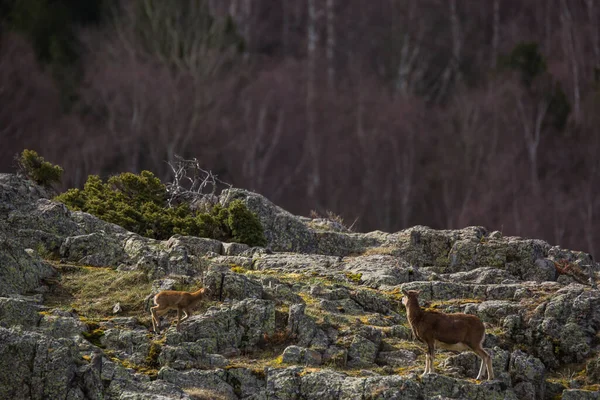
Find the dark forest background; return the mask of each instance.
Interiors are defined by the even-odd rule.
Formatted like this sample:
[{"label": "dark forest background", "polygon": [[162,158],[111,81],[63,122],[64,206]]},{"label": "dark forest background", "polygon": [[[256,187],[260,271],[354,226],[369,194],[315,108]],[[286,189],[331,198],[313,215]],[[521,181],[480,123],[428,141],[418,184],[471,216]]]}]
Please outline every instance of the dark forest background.
[{"label": "dark forest background", "polygon": [[164,181],[170,178],[169,165],[176,155],[198,158],[203,166],[235,186],[255,190],[295,214],[333,211],[359,231],[382,230],[392,232],[417,224],[450,229],[479,224],[512,235],[534,237],[599,256],[600,218],[600,112],[600,3],[595,0],[181,0],[0,0],[0,171],[14,171],[14,155],[27,147],[66,169],[61,189],[82,186],[89,174],[109,175],[127,171],[151,170]]}]

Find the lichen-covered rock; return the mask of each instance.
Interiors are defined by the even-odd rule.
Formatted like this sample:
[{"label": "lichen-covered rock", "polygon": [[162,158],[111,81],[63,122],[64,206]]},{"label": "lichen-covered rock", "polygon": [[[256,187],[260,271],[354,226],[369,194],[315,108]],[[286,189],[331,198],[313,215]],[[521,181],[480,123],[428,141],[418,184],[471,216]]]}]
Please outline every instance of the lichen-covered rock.
[{"label": "lichen-covered rock", "polygon": [[203,346],[204,353],[216,353],[225,355],[239,353],[240,350],[253,348],[263,339],[264,335],[271,336],[275,329],[275,307],[272,301],[257,299],[247,299],[242,301],[209,309],[205,314],[192,316],[181,327],[181,333],[170,329],[167,332],[166,344],[175,345],[186,342],[197,342],[199,346]]},{"label": "lichen-covered rock", "polygon": [[328,347],[322,355],[322,359],[323,363],[330,366],[337,367],[341,368],[346,367],[348,359],[348,352],[345,348],[338,346],[333,345]]},{"label": "lichen-covered rock", "polygon": [[479,303],[475,303],[467,304],[464,312],[467,313],[476,315],[483,321],[497,324],[501,324],[504,318],[510,315],[517,315],[523,309],[518,303],[509,301],[499,300],[492,300],[490,301],[486,301]]},{"label": "lichen-covered rock", "polygon": [[266,391],[267,399],[286,400],[300,399],[300,389],[301,379],[300,374],[302,371],[302,367],[291,367],[289,368],[281,369],[271,368],[267,369]]},{"label": "lichen-covered rock", "polygon": [[376,360],[378,365],[386,365],[397,368],[398,367],[404,367],[414,365],[417,358],[417,354],[409,350],[402,349],[398,350],[382,352],[379,352]]},{"label": "lichen-covered rock", "polygon": [[388,299],[382,295],[375,291],[364,289],[359,289],[350,292],[350,298],[360,305],[364,310],[369,311],[380,313],[384,315],[391,315],[396,313],[392,311],[392,305]]},{"label": "lichen-covered rock", "polygon": [[232,256],[222,255],[224,256],[217,256],[211,255],[213,256],[207,256],[207,258],[212,264],[223,265],[236,266],[244,268],[249,270],[253,269],[253,264],[254,260],[250,257],[240,255]]},{"label": "lichen-covered rock", "polygon": [[247,277],[246,275],[233,272],[227,267],[214,267],[209,269],[208,273],[204,276],[204,285],[210,297],[218,301],[233,300],[242,300],[246,298],[262,298],[263,294],[263,289],[260,283]]},{"label": "lichen-covered rock", "polygon": [[437,268],[439,272],[456,272],[447,269],[450,263],[449,254],[453,244],[459,240],[473,240],[478,241],[485,236],[486,230],[481,227],[468,227],[461,230],[449,231],[439,230],[435,230],[425,226],[415,226],[397,233],[394,245],[396,248],[393,254],[400,256],[406,260],[412,265],[420,267],[433,266]]},{"label": "lichen-covered rock", "polygon": [[390,234],[379,231],[375,231],[364,234],[329,231],[316,231],[315,234],[318,247],[315,252],[323,255],[343,257],[351,255],[361,254],[370,248],[380,247],[387,243]]},{"label": "lichen-covered rock", "polygon": [[227,366],[229,362],[223,355],[207,353],[205,348],[202,343],[192,342],[187,342],[174,346],[166,346],[162,347],[158,360],[161,366],[165,366],[180,370],[196,368],[200,369],[223,368]]},{"label": "lichen-covered rock", "polygon": [[319,349],[325,349],[328,347],[330,340],[322,329],[317,326],[313,319],[305,314],[306,304],[295,304],[290,307],[289,312],[287,329],[290,334],[295,335],[298,346],[305,347],[313,347]]},{"label": "lichen-covered rock", "polygon": [[359,334],[356,334],[348,350],[348,365],[355,367],[371,367],[374,365],[379,349],[379,345]]},{"label": "lichen-covered rock", "polygon": [[586,290],[582,285],[574,284],[559,290],[555,295],[535,309],[531,318],[528,322],[525,334],[536,355],[550,368],[555,368],[561,363],[568,363],[579,362],[588,357],[591,351],[590,347],[595,334],[600,328],[600,290]]},{"label": "lichen-covered rock", "polygon": [[79,264],[95,266],[117,266],[127,258],[123,248],[121,237],[101,232],[95,232],[89,234],[67,237],[60,248],[60,255],[64,260],[78,263]]},{"label": "lichen-covered rock", "polygon": [[4,173],[0,173],[0,217],[6,218],[10,212],[21,208],[26,209],[30,208],[37,200],[50,197],[48,190],[28,179],[12,174]]},{"label": "lichen-covered rock", "polygon": [[129,359],[132,363],[140,365],[144,364],[150,348],[150,338],[148,332],[145,330],[134,330],[113,328],[111,329],[106,329],[103,336],[100,339],[101,344],[106,348],[117,352],[122,358]]},{"label": "lichen-covered rock", "polygon": [[36,328],[42,316],[39,313],[40,309],[36,300],[24,297],[22,298],[4,297],[0,297],[0,325],[4,325],[4,327],[10,327],[18,325],[29,329]]},{"label": "lichen-covered rock", "polygon": [[11,294],[23,294],[31,291],[40,286],[40,280],[56,275],[54,269],[48,264],[35,255],[30,254],[24,250],[25,246],[13,240],[6,237],[0,231],[0,296],[6,297]]},{"label": "lichen-covered rock", "polygon": [[269,247],[274,251],[281,252],[292,251],[300,253],[314,253],[317,247],[317,243],[314,232],[305,223],[301,222],[299,218],[272,203],[262,195],[242,189],[234,188],[223,190],[219,197],[219,201],[222,206],[226,207],[234,200],[241,200],[251,212],[255,213],[263,227],[265,236]]},{"label": "lichen-covered rock", "polygon": [[396,257],[389,255],[368,255],[370,256],[348,257],[343,260],[343,269],[350,272],[355,275],[360,277],[361,281],[367,286],[374,288],[378,288],[382,285],[387,285],[392,286],[407,282],[422,280],[423,276],[414,268],[405,261]]},{"label": "lichen-covered rock", "polygon": [[514,385],[521,383],[527,383],[530,385],[521,385],[519,393],[521,398],[527,398],[544,399],[545,377],[546,369],[543,363],[538,359],[519,350],[515,350],[511,355],[509,365],[509,371]]},{"label": "lichen-covered rock", "polygon": [[364,309],[357,303],[353,299],[345,298],[347,299],[335,300],[321,300],[319,304],[322,309],[328,312],[333,313],[341,313],[349,315],[358,315],[364,313]]},{"label": "lichen-covered rock", "polygon": [[294,364],[309,365],[314,366],[322,364],[322,356],[319,352],[309,349],[304,348],[299,346],[292,345],[287,347],[282,354],[282,362]]},{"label": "lichen-covered rock", "polygon": [[452,273],[440,274],[440,277],[445,280],[458,283],[494,284],[509,283],[517,283],[517,278],[509,272],[503,269],[499,269],[494,267],[480,267],[467,271],[461,271]]},{"label": "lichen-covered rock", "polygon": [[600,393],[596,391],[592,391],[580,389],[567,389],[562,392],[562,400],[596,400],[600,399]]},{"label": "lichen-covered rock", "polygon": [[228,243],[222,243],[222,253],[223,255],[233,257],[240,256],[249,250],[251,248],[247,244],[232,242]]},{"label": "lichen-covered rock", "polygon": [[465,239],[456,241],[453,245],[449,253],[449,264],[445,272],[453,272],[466,271],[481,267],[486,267],[503,268],[507,261],[507,249],[506,244],[499,240],[487,240]]},{"label": "lichen-covered rock", "polygon": [[332,272],[340,269],[341,260],[337,257],[309,254],[281,253],[264,255],[254,261],[254,269],[259,270],[273,270],[294,273],[310,273],[314,272],[326,275],[330,275]]},{"label": "lichen-covered rock", "polygon": [[[444,372],[459,378],[475,378],[478,374],[482,360],[473,352],[468,351],[449,356],[449,357],[441,363]],[[508,385],[512,384],[510,376],[507,372],[510,358],[510,353],[497,347],[492,349],[485,348],[492,358],[492,363],[495,379],[502,381]]]},{"label": "lichen-covered rock", "polygon": [[423,394],[425,398],[444,398],[467,399],[518,399],[512,390],[506,390],[506,386],[502,383],[497,381],[486,381],[479,384],[470,383],[463,380],[442,375],[434,374],[427,374],[422,378]]},{"label": "lichen-covered rock", "polygon": [[543,260],[551,246],[540,240],[525,240],[518,238],[507,238],[503,240],[490,239],[477,241],[472,239],[455,241],[449,255],[449,264],[444,272],[456,272],[491,266],[495,268],[504,269],[523,280],[546,281],[555,279],[555,271],[551,264]]},{"label": "lichen-covered rock", "polygon": [[65,237],[84,233],[76,222],[72,220],[70,211],[64,204],[46,199],[39,199],[34,204],[33,208],[24,212],[19,211],[12,213],[8,216],[7,221],[14,226],[16,226],[20,229],[36,229],[57,234]]},{"label": "lichen-covered rock", "polygon": [[[155,279],[164,277],[171,274],[176,275],[198,276],[207,268],[208,262],[202,257],[194,255],[189,251],[187,246],[180,244],[189,238],[191,243],[203,247],[190,237],[177,236],[171,241],[162,241],[146,238],[136,234],[128,234],[123,240],[123,248],[128,258],[128,263],[132,264],[134,268],[124,268],[139,270],[147,273],[150,277]],[[221,243],[215,240],[216,244]]]},{"label": "lichen-covered rock", "polygon": [[56,309],[50,313],[46,313],[41,320],[38,327],[44,334],[56,338],[80,337],[83,332],[89,331],[87,327],[75,314]]},{"label": "lichen-covered rock", "polygon": [[282,302],[290,304],[296,304],[301,303],[304,301],[301,296],[296,293],[291,289],[289,285],[280,283],[279,284],[276,280],[268,279],[267,280],[263,279],[262,284],[263,298],[273,300],[280,303]]},{"label": "lichen-covered rock", "polygon": [[214,239],[191,236],[173,235],[165,244],[167,249],[171,249],[177,247],[182,247],[187,250],[188,254],[196,256],[204,256],[211,253],[224,254],[223,247],[223,243]]},{"label": "lichen-covered rock", "polygon": [[[101,377],[103,385],[107,387],[104,398],[111,399],[145,400],[145,399],[158,400],[191,400],[192,398],[184,392],[182,388],[165,380],[159,380],[151,381],[147,376],[139,374],[135,374],[119,365],[109,361],[103,360],[101,367]],[[103,398],[100,395],[96,398]]]},{"label": "lichen-covered rock", "polygon": [[89,213],[80,211],[71,211],[70,216],[73,221],[78,225],[83,232],[81,234],[89,234],[99,232],[103,232],[107,234],[118,234],[125,235],[129,233],[126,229],[118,225],[103,220]]},{"label": "lichen-covered rock", "polygon": [[49,339],[37,333],[0,328],[0,399],[16,399],[83,398],[81,389],[78,380],[78,368],[76,362],[79,358],[74,343],[68,340]]}]

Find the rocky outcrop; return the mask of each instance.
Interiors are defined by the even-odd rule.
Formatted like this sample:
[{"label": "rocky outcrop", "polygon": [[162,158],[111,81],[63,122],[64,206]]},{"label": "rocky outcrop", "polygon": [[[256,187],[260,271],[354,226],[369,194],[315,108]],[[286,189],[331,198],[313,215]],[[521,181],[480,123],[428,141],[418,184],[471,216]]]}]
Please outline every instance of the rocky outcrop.
[{"label": "rocky outcrop", "polygon": [[[218,197],[222,205],[239,198],[259,216],[269,242],[267,249],[179,235],[163,241],[145,238],[81,212],[74,212],[48,198],[47,191],[12,175],[0,174],[0,398],[31,399],[59,398],[136,399],[341,399],[442,398],[465,399],[546,399],[561,395],[563,399],[598,399],[600,307],[599,266],[585,253],[562,249],[539,240],[510,237],[475,226],[457,230],[435,230],[421,225],[398,232],[355,233],[333,221],[294,216],[255,193],[237,189],[226,190]],[[66,282],[59,272],[80,268],[85,271],[106,266],[124,275],[136,270],[129,282],[132,292],[143,289],[152,293],[201,280],[208,296],[177,332],[170,315],[163,317],[163,334],[150,332],[149,316],[142,303],[120,313],[89,319],[69,303],[78,293],[63,293],[50,304],[47,299]],[[484,345],[493,357],[495,381],[474,382],[481,360],[472,353],[436,352],[435,373],[420,378],[424,365],[424,346],[415,341],[400,301],[403,289],[419,289],[422,306],[444,312],[464,312],[480,316],[488,328]],[[566,380],[564,368],[577,368]]]}]

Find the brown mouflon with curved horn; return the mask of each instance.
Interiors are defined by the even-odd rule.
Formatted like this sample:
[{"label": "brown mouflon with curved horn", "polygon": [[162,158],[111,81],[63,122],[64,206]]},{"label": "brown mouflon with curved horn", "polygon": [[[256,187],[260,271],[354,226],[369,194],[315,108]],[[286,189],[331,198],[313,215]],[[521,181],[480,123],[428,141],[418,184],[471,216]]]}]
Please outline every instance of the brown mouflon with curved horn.
[{"label": "brown mouflon with curved horn", "polygon": [[436,345],[441,348],[460,352],[470,350],[476,353],[482,360],[477,380],[481,380],[487,370],[487,380],[493,380],[494,376],[491,356],[482,348],[485,337],[485,328],[483,323],[477,316],[463,313],[446,313],[424,310],[419,306],[418,297],[420,291],[415,290],[403,291],[402,303],[406,308],[408,321],[415,337],[427,345],[426,362],[424,374],[433,373],[433,362]]}]

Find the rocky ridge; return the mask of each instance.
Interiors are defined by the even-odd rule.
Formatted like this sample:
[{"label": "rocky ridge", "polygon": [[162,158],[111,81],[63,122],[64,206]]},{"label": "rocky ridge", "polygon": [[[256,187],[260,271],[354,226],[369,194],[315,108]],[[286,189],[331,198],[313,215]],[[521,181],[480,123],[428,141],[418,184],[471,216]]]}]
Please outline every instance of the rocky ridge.
[{"label": "rocky ridge", "polygon": [[[540,240],[510,237],[475,226],[457,230],[434,230],[420,225],[394,233],[355,233],[332,221],[294,216],[258,194],[238,189],[225,190],[219,198],[223,204],[239,198],[260,217],[269,243],[266,248],[251,248],[245,245],[177,235],[165,241],[148,239],[51,200],[45,190],[12,174],[0,174],[0,398],[27,399],[63,398],[68,399],[342,399],[448,398],[463,399],[598,399],[600,372],[600,292],[597,288],[600,266],[587,254],[554,246]],[[475,382],[479,361],[474,354],[436,351],[436,373],[420,378],[424,365],[424,347],[413,340],[400,299],[402,289],[420,289],[423,306],[449,312],[460,311],[478,315],[487,325],[485,348],[492,352],[496,381]],[[191,288],[200,284],[206,287],[211,298],[176,331],[173,325],[158,335],[153,335],[144,297],[165,288]],[[173,320],[172,314],[163,320],[163,329]]]}]

